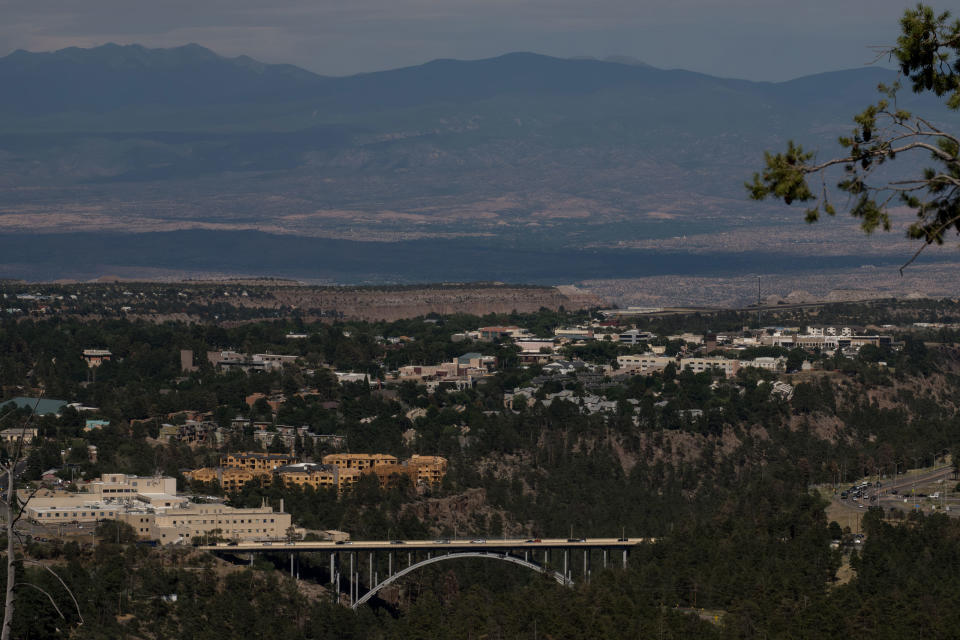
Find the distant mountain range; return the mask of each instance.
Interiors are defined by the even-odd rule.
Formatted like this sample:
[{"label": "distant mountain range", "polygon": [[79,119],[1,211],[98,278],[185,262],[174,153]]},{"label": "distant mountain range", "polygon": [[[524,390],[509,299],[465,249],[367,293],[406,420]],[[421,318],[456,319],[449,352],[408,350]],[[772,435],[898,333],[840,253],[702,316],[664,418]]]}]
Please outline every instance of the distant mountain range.
[{"label": "distant mountain range", "polygon": [[[437,60],[414,67],[342,77],[323,77],[293,66],[264,64],[247,57],[225,58],[195,44],[164,50],[111,44],[89,49],[70,48],[50,53],[15,52],[0,59],[0,233],[156,233],[187,229],[254,232],[349,241],[408,242],[470,240],[498,247],[588,251],[656,248],[660,238],[682,251],[685,239],[716,242],[716,252],[743,251],[744,233],[792,221],[781,210],[746,202],[742,184],[761,163],[763,149],[782,146],[788,136],[829,150],[854,113],[874,99],[876,84],[894,79],[893,72],[875,67],[829,73],[778,83],[754,82],[655,68],[633,59],[561,59],[529,53],[513,53],[481,61]],[[953,124],[957,120],[934,100],[905,93],[900,104]]]},{"label": "distant mountain range", "polygon": [[694,91],[706,97],[728,94],[725,103],[756,99],[793,111],[797,97],[814,98],[836,105],[863,103],[864,93],[873,89],[878,80],[892,79],[893,73],[878,67],[824,74],[782,83],[765,83],[717,78],[683,70],[664,71],[627,57],[561,59],[530,53],[513,53],[489,59],[469,61],[442,59],[413,67],[342,77],[324,77],[291,65],[264,64],[245,56],[226,58],[196,44],[167,49],[150,49],[137,45],[109,44],[89,49],[69,48],[49,53],[34,53],[18,50],[0,59],[0,82],[11,89],[0,106],[4,113],[26,115],[88,111],[109,112],[132,107],[171,107],[188,108],[245,103],[286,103],[306,100],[331,113],[357,109],[367,110],[487,100],[507,95],[575,97],[613,91],[636,97],[643,92],[662,91],[666,100]]}]

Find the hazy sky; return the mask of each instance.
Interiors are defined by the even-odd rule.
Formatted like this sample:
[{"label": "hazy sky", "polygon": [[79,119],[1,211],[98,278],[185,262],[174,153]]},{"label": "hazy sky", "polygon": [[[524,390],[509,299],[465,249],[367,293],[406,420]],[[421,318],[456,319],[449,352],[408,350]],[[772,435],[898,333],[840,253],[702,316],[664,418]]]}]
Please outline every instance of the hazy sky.
[{"label": "hazy sky", "polygon": [[684,68],[723,76],[771,80],[863,65],[875,58],[873,47],[887,45],[895,40],[899,15],[914,1],[875,0],[271,0],[0,0],[0,56],[18,48],[39,51],[112,42],[166,47],[195,42],[225,55],[247,54],[265,62],[289,62],[323,74],[337,75],[417,64],[439,57],[482,58],[513,51],[530,51],[559,56],[629,55],[662,68]]}]

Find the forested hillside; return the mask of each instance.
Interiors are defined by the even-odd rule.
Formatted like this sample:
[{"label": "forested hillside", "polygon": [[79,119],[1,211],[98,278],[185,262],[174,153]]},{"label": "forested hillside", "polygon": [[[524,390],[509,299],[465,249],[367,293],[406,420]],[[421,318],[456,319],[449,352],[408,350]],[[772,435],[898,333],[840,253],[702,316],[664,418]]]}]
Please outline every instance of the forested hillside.
[{"label": "forested hillside", "polygon": [[[283,505],[306,530],[343,529],[355,539],[602,537],[657,538],[631,552],[628,569],[595,567],[570,590],[522,570],[476,559],[424,569],[355,615],[332,601],[325,554],[300,554],[297,581],[286,576],[286,554],[267,555],[248,567],[244,557],[220,559],[182,547],[150,548],[135,544],[130,530],[102,524],[96,541],[31,541],[28,558],[54,567],[78,598],[83,625],[51,574],[27,564],[28,578],[52,593],[68,621],[63,623],[40,592],[18,591],[17,637],[144,638],[258,636],[292,638],[552,637],[557,638],[709,637],[728,638],[852,636],[950,637],[960,628],[951,606],[956,580],[949,575],[960,524],[934,505],[868,508],[838,523],[836,490],[865,477],[885,482],[909,469],[943,464],[960,439],[956,302],[885,302],[868,305],[836,305],[817,310],[784,310],[769,320],[784,323],[896,323],[894,346],[827,355],[762,346],[741,352],[739,358],[783,357],[788,373],[745,367],[732,377],[669,367],[646,375],[553,377],[540,365],[522,365],[512,341],[454,342],[452,336],[486,324],[519,324],[539,336],[590,319],[590,313],[559,311],[479,317],[445,316],[381,323],[280,320],[232,327],[126,321],[4,320],[0,328],[0,380],[5,398],[40,393],[97,409],[31,419],[39,431],[22,478],[32,481],[53,466],[66,482],[112,472],[174,475],[183,489],[207,497],[222,495],[234,506]],[[350,451],[442,455],[451,463],[442,485],[424,489],[402,481],[384,489],[369,475],[346,494],[254,480],[235,492],[185,481],[183,470],[216,464],[222,452],[264,449],[250,428],[237,428],[224,443],[158,441],[160,423],[183,424],[188,413],[228,427],[238,416],[267,425],[300,425],[345,437]],[[496,357],[498,371],[467,390],[390,381],[389,370],[454,359],[468,351]],[[201,354],[226,348],[300,356],[299,364],[265,373],[219,372]],[[746,314],[721,313],[708,316],[643,318],[635,325],[663,337],[677,330],[737,332],[752,321]],[[643,349],[601,340],[563,346],[563,355],[602,365]],[[333,449],[298,438],[293,451],[301,459],[316,459]],[[92,371],[80,356],[90,347],[109,347],[113,357]],[[613,411],[588,413],[582,406],[592,392],[614,404]],[[337,382],[338,371],[366,372],[385,383]],[[691,345],[675,338],[655,338],[651,346],[678,353]],[[181,348],[197,353],[196,371],[181,370]],[[11,425],[28,420],[26,409],[4,414]],[[90,416],[110,425],[85,431]],[[921,319],[938,321],[940,327],[913,327]],[[275,413],[264,400],[284,396]],[[928,604],[904,610],[903,599]],[[539,385],[531,396],[513,392]],[[267,449],[286,450],[278,438]]]}]

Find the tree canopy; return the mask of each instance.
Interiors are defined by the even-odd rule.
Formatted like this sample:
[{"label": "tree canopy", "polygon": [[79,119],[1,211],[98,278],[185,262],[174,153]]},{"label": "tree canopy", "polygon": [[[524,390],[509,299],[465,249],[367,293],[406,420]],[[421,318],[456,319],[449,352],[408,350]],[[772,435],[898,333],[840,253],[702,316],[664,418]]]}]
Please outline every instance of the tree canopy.
[{"label": "tree canopy", "polygon": [[[929,244],[942,244],[945,232],[953,229],[960,233],[960,138],[928,119],[897,107],[897,96],[902,84],[898,81],[890,85],[879,85],[880,99],[855,116],[852,134],[838,138],[844,152],[841,156],[820,161],[815,154],[790,140],[784,153],[765,153],[765,166],[746,186],[753,199],[777,198],[787,204],[806,203],[806,220],[814,223],[822,214],[835,215],[837,209],[830,200],[826,176],[834,167],[843,167],[836,188],[850,196],[849,212],[861,221],[861,228],[868,233],[880,228],[889,231],[891,227],[889,208],[893,205],[905,206],[915,212],[917,219],[905,230],[909,237],[923,242],[908,264]],[[936,13],[932,8],[919,3],[915,8],[906,10],[900,21],[901,33],[894,47],[883,53],[897,61],[900,75],[916,93],[930,92],[943,99],[950,110],[960,110],[960,20],[952,19],[949,12]],[[928,165],[914,174],[891,177],[890,171],[879,171],[881,166],[902,156],[917,156],[926,156]],[[821,185],[810,185],[810,177],[821,177]]]}]

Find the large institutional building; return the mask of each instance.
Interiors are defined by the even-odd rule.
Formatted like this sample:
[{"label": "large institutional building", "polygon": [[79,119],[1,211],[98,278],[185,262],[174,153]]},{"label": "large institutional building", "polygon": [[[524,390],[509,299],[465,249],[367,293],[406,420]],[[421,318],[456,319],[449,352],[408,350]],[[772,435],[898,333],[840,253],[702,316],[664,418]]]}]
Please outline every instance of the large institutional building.
[{"label": "large institutional building", "polygon": [[188,507],[158,511],[131,509],[120,514],[119,519],[131,525],[141,538],[158,541],[162,544],[190,542],[196,538],[202,539],[206,536],[216,536],[232,540],[271,540],[283,538],[291,525],[291,516],[286,513],[277,513],[269,505],[256,508],[234,508],[219,504],[193,504]]},{"label": "large institutional building", "polygon": [[267,507],[238,509],[219,504],[193,504],[185,496],[176,496],[176,479],[168,477],[141,477],[122,474],[104,474],[100,479],[83,485],[81,492],[45,492],[30,499],[25,508],[25,516],[35,523],[49,526],[94,523],[104,520],[119,520],[131,525],[140,538],[161,543],[188,543],[198,536],[218,535],[223,538],[242,541],[277,539],[284,537],[291,524],[291,515]]}]

